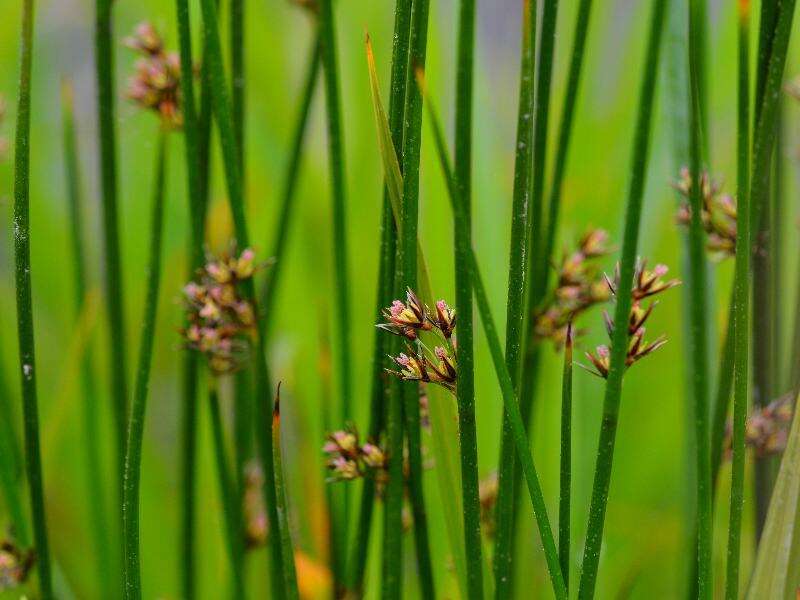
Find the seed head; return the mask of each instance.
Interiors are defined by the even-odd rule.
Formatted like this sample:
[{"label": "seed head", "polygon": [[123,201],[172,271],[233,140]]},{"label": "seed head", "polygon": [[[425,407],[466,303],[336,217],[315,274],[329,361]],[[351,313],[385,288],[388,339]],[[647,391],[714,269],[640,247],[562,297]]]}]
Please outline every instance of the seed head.
[{"label": "seed head", "polygon": [[[704,171],[700,175],[702,199],[701,214],[701,221],[703,228],[707,234],[707,248],[715,258],[722,259],[735,255],[735,250],[737,223],[737,211],[735,199],[731,196],[720,192],[720,186],[712,180],[708,173]],[[679,180],[672,185],[688,200],[681,203],[676,214],[676,220],[679,225],[687,226],[691,223],[692,211],[688,202],[692,189],[692,179],[688,169],[684,167],[681,171]]]},{"label": "seed head", "polygon": [[14,589],[25,583],[32,568],[35,562],[35,555],[33,549],[24,551],[11,541],[5,540],[0,545],[0,592],[7,591]]}]

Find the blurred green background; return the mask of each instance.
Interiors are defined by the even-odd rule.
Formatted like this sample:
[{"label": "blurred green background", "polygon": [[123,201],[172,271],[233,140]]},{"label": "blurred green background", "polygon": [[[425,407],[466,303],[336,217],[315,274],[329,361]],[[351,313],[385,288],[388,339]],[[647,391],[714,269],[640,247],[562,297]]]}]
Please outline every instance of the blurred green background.
[{"label": "blurred green background", "polygon": [[[96,554],[88,530],[83,413],[77,366],[87,339],[94,343],[102,424],[111,431],[102,271],[93,39],[94,4],[85,0],[42,0],[37,7],[34,62],[31,177],[33,284],[47,516],[62,594],[97,599]],[[689,562],[691,430],[687,428],[680,290],[665,295],[649,326],[652,333],[666,332],[671,343],[626,376],[598,588],[599,598],[675,598],[683,595]],[[328,401],[318,371],[320,344],[333,320],[330,201],[323,101],[317,89],[268,357],[274,378],[284,381],[284,449],[295,546],[313,562],[324,563],[326,553],[321,408]],[[649,2],[596,0],[564,192],[561,244],[571,244],[589,226],[607,228],[618,244]],[[170,142],[164,267],[142,469],[142,566],[145,598],[179,598],[180,293],[186,274],[187,205],[182,139],[175,133]],[[365,29],[371,32],[384,91],[388,82],[393,2],[341,0],[336,4],[346,156],[350,291],[352,301],[356,423],[366,430],[382,177],[369,93],[363,41]],[[305,11],[283,0],[253,0],[246,3],[247,112],[246,116],[247,198],[251,236],[259,256],[267,259],[313,25]],[[504,323],[520,36],[520,0],[479,0],[475,99],[474,240],[498,324]],[[151,20],[176,48],[174,5],[170,1],[115,2],[119,169],[125,300],[131,376],[143,307],[148,213],[158,122],[121,98],[135,58],[120,42],[138,21]],[[674,223],[675,195],[669,184],[681,166],[673,148],[684,127],[671,117],[671,55],[684,56],[686,50],[672,23],[664,44],[640,246],[642,256],[668,264],[680,278],[680,235]],[[709,121],[710,169],[733,193],[735,138],[735,2],[709,2]],[[82,323],[75,322],[67,206],[60,129],[59,81],[64,76],[74,81],[93,302]],[[200,413],[198,577],[202,598],[220,598],[228,584],[219,495],[213,468],[207,407],[201,396]],[[425,123],[421,175],[421,235],[436,295],[453,300],[453,258],[450,209]],[[581,370],[575,370],[573,576],[581,555],[603,392],[603,382]],[[19,416],[10,207],[11,151],[0,168],[0,344],[0,376]],[[546,346],[532,429],[535,457],[553,520],[557,501],[560,356]],[[456,1],[445,0],[431,4],[427,79],[445,122],[452,123],[455,62]],[[796,260],[796,135],[798,106],[786,99],[782,169],[786,192],[782,302],[785,348],[793,318]],[[482,332],[476,335],[476,380],[480,476],[496,470],[501,426],[501,400]],[[0,90],[9,102],[9,113],[0,133],[12,140],[18,63],[19,3],[6,0],[0,27]],[[528,503],[523,500],[518,563],[518,597],[552,596]],[[445,529],[457,515],[445,514],[432,472],[425,476],[437,582],[442,598],[459,596],[450,572]],[[564,2],[559,13],[551,130],[556,128],[563,96],[576,3]],[[215,164],[208,247],[224,248],[230,233],[221,167]],[[733,264],[713,264],[715,329],[723,332]],[[723,466],[714,564],[719,588],[723,568],[728,466]],[[263,551],[248,559],[253,597],[267,594]],[[586,350],[605,338],[600,311],[591,311],[579,323],[591,331],[580,346]],[[372,545],[368,596],[378,591],[379,546]],[[416,595],[412,539],[407,535],[408,595]],[[743,573],[752,565],[752,540],[744,544]],[[103,437],[109,481],[113,453],[109,438]],[[749,532],[753,505],[747,497],[745,526]],[[376,517],[373,541],[379,538],[381,520]],[[0,504],[0,525],[6,525],[6,508]],[[320,579],[300,569],[308,584]],[[788,349],[779,367],[788,369]]]}]

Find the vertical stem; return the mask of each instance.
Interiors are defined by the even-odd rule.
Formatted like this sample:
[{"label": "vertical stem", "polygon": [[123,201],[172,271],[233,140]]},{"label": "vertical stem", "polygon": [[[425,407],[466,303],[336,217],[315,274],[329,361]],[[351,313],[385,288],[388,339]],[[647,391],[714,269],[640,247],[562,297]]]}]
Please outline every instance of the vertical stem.
[{"label": "vertical stem", "polygon": [[[515,392],[519,393],[519,385],[525,292],[527,276],[528,212],[530,189],[533,124],[533,94],[535,63],[533,53],[532,39],[535,34],[536,22],[535,1],[525,0],[522,6],[522,41],[521,45],[519,102],[518,106],[514,179],[506,320],[505,361],[515,387]],[[514,504],[514,471],[516,456],[511,425],[508,415],[504,413],[498,476],[498,492],[495,517],[496,523],[494,560],[495,590],[497,598],[504,597],[509,589],[514,537],[511,514]]]},{"label": "vertical stem", "polygon": [[115,124],[114,45],[112,37],[112,10],[113,0],[96,0],[95,56],[97,81],[101,182],[103,214],[103,230],[105,250],[105,274],[107,310],[109,322],[110,348],[111,355],[109,360],[111,392],[114,404],[113,412],[116,426],[116,446],[118,471],[120,479],[120,498],[122,491],[122,475],[124,470],[128,389],[126,376],[127,364],[124,321],[123,288],[118,218]]},{"label": "vertical stem", "polygon": [[[424,68],[426,60],[429,0],[416,0],[412,2],[406,89],[402,163],[403,189],[397,270],[397,292],[401,293],[404,288],[417,289],[418,256],[417,249],[419,182],[419,173],[421,142],[422,96],[414,81],[414,68]],[[414,537],[423,595],[429,597],[435,596],[430,554],[426,512],[424,500],[419,401],[419,386],[415,383],[402,385],[409,468],[408,484],[414,521]]]},{"label": "vertical stem", "polygon": [[[193,277],[195,269],[201,265],[203,260],[203,238],[205,206],[202,189],[203,185],[200,145],[200,130],[195,99],[191,33],[188,0],[176,0],[176,11],[179,39],[181,73],[180,77],[181,97],[184,125],[183,129],[187,180],[189,219],[191,227],[189,277]],[[181,410],[182,436],[181,487],[182,492],[181,579],[183,596],[188,599],[194,598],[194,578],[195,536],[194,531],[195,509],[195,471],[197,432],[198,355],[193,351],[188,351],[184,354],[182,363]],[[203,65],[202,74],[204,85],[207,79],[207,70]]]},{"label": "vertical stem", "polygon": [[[455,122],[455,180],[462,199],[462,209],[454,220],[456,303],[459,316],[457,357],[458,373],[456,396],[458,407],[462,478],[462,500],[464,508],[464,530],[467,565],[467,585],[468,597],[474,599],[483,597],[483,585],[478,484],[479,480],[474,399],[473,302],[470,264],[471,236],[471,182],[473,85],[475,29],[475,0],[461,0],[458,26]],[[423,63],[412,64],[412,68],[425,68]]]},{"label": "vertical stem", "polygon": [[306,129],[318,77],[320,64],[319,35],[317,34],[310,52],[303,91],[292,137],[290,156],[282,188],[280,212],[274,228],[269,256],[274,257],[276,260],[267,273],[261,292],[261,306],[265,317],[263,321],[264,327],[263,335],[269,335],[269,325],[272,321],[274,302],[279,276],[283,269],[284,255],[294,207],[296,188],[299,177]]},{"label": "vertical stem", "polygon": [[[113,596],[113,585],[111,581],[111,567],[107,550],[110,544],[108,536],[108,524],[104,493],[103,473],[100,444],[101,434],[98,421],[99,413],[91,348],[87,348],[82,359],[81,370],[81,387],[85,403],[84,412],[87,488],[91,517],[91,526],[97,561],[98,576],[102,592],[108,596]],[[70,81],[64,80],[62,84],[62,102],[63,144],[71,226],[71,238],[75,295],[75,316],[76,322],[84,307],[86,296],[86,261],[83,229],[81,181],[74,115],[74,90]]]},{"label": "vertical stem", "polygon": [[245,598],[245,588],[243,568],[244,564],[243,540],[241,528],[242,521],[239,498],[235,479],[231,476],[228,458],[226,456],[224,432],[216,382],[212,382],[209,387],[209,410],[212,428],[216,466],[223,512],[228,555],[233,582],[233,590],[234,598]]},{"label": "vertical stem", "polygon": [[703,199],[700,185],[702,148],[700,89],[701,52],[700,47],[701,13],[700,0],[689,0],[689,11],[690,143],[689,147],[690,169],[693,184],[690,195],[691,217],[688,238],[689,246],[690,329],[691,337],[690,354],[692,382],[692,393],[695,404],[695,432],[697,471],[697,492],[698,598],[710,598],[713,590],[711,557],[712,541],[712,506],[708,393],[708,382],[707,289],[705,246],[705,237],[701,217]]},{"label": "vertical stem", "polygon": [[159,134],[155,184],[151,217],[150,246],[144,316],[142,322],[138,367],[128,429],[128,437],[123,484],[123,526],[124,560],[123,564],[124,584],[124,595],[127,600],[138,600],[142,597],[141,590],[139,527],[139,497],[141,460],[144,424],[155,331],[161,268],[161,255],[163,224],[167,134],[163,126]]},{"label": "vertical stem", "polygon": [[749,125],[749,29],[750,11],[749,0],[739,0],[738,6],[737,167],[737,229],[734,292],[734,398],[733,407],[732,466],[728,539],[728,549],[725,596],[729,600],[737,600],[739,596],[739,568],[744,485],[745,451],[745,431],[747,411],[749,369],[748,364],[750,329],[749,317],[750,303],[749,277],[751,256],[750,210],[749,193],[750,146]]},{"label": "vertical stem", "polygon": [[30,136],[31,82],[34,10],[33,0],[24,0],[22,7],[22,19],[19,91],[17,114],[14,163],[14,214],[13,218],[17,325],[23,412],[25,460],[39,578],[39,592],[43,600],[49,600],[53,597],[51,581],[50,560],[46,523],[39,436],[39,427],[31,282],[29,196],[30,180]]},{"label": "vertical stem", "polygon": [[[383,553],[382,562],[382,599],[387,600],[399,600],[402,596],[402,538],[403,462],[402,391],[398,381],[393,378],[389,384],[386,414],[386,432],[389,467],[389,472],[384,509]],[[390,87],[389,126],[393,146],[402,167],[404,160],[404,128],[405,102],[408,79],[408,50],[410,42],[412,0],[396,0]],[[394,262],[394,272],[386,274],[389,289],[402,290],[401,265]],[[391,213],[387,191],[384,191],[384,214]],[[391,351],[397,349],[400,345],[394,340],[387,345]],[[397,239],[397,224],[390,220],[394,235]],[[395,249],[400,252],[402,244],[400,240],[395,239]]]},{"label": "vertical stem", "polygon": [[722,460],[727,415],[734,385],[735,353],[735,310],[736,294],[734,282],[728,313],[728,318],[717,377],[717,386],[712,410],[711,431],[711,476],[712,497],[716,496],[718,475]]},{"label": "vertical stem", "polygon": [[569,588],[570,544],[571,467],[572,423],[572,367],[573,345],[572,324],[569,322],[565,342],[564,363],[562,383],[561,427],[559,518],[559,560],[566,587]]},{"label": "vertical stem", "polygon": [[280,428],[280,382],[277,389],[273,412],[272,437],[275,477],[276,499],[277,503],[279,520],[278,527],[285,568],[283,574],[286,596],[290,600],[297,600],[299,596],[296,572],[289,525],[289,517],[283,480],[282,459]]},{"label": "vertical stem", "polygon": [[[241,180],[237,155],[230,99],[224,70],[216,7],[214,0],[202,0],[201,4],[206,36],[206,59],[209,71],[209,81],[213,111],[218,128],[230,208],[232,213],[237,244],[240,249],[250,245],[245,215]],[[256,437],[261,461],[265,476],[264,497],[268,522],[273,526],[278,523],[275,492],[274,469],[270,428],[272,424],[265,402],[269,389],[264,336],[259,335],[254,345],[252,357],[256,396],[254,422],[264,424],[256,428]],[[270,552],[271,581],[273,597],[279,599],[284,597],[284,590],[281,585],[283,569],[279,536],[269,536]],[[253,306],[255,314],[259,314],[252,280],[247,280],[243,287],[243,293]]]},{"label": "vertical stem", "polygon": [[603,407],[603,413],[589,513],[589,518],[578,597],[583,600],[594,597],[604,522],[609,490],[627,347],[627,323],[631,306],[631,298],[627,286],[631,285],[636,258],[651,130],[652,113],[667,0],[657,0],[653,2],[643,77],[640,90],[639,108],[631,158],[631,177],[629,185],[620,270],[620,282],[624,287],[618,291],[614,321],[615,325],[611,348],[611,360]]},{"label": "vertical stem", "polygon": [[246,187],[246,177],[244,145],[245,125],[245,75],[244,48],[244,0],[230,0],[230,49],[231,53],[232,109],[234,128],[243,187]]}]

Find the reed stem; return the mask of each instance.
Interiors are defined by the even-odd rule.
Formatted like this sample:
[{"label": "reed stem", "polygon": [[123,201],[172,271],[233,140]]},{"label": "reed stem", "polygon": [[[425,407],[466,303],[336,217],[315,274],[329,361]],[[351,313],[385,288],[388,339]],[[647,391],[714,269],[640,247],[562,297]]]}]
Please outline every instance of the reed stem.
[{"label": "reed stem", "polygon": [[[615,325],[612,339],[610,368],[606,387],[587,531],[578,596],[583,600],[593,598],[596,585],[605,514],[608,498],[626,355],[628,345],[626,324],[628,320],[631,306],[631,295],[621,290],[617,295],[614,321]],[[632,283],[636,258],[646,173],[648,161],[653,107],[662,35],[665,17],[666,0],[656,0],[652,7],[643,77],[641,83],[638,114],[633,143],[629,184],[620,269],[620,281],[626,288]]]},{"label": "reed stem", "polygon": [[105,251],[105,275],[107,311],[109,322],[110,359],[109,363],[113,412],[116,428],[116,448],[120,495],[121,499],[126,448],[126,426],[128,410],[127,359],[120,243],[118,209],[115,119],[114,46],[112,31],[112,14],[113,0],[96,0],[95,52],[98,99],[98,114],[103,222],[103,232]]},{"label": "reed stem", "polygon": [[41,462],[35,356],[30,253],[30,147],[31,79],[34,18],[34,0],[24,0],[22,5],[21,56],[14,159],[14,209],[13,214],[17,326],[23,414],[25,466],[28,481],[34,544],[36,550],[39,579],[39,593],[43,600],[49,600],[53,597]]},{"label": "reed stem", "polygon": [[161,270],[161,256],[164,209],[167,133],[163,127],[159,134],[156,164],[156,174],[151,217],[150,247],[145,304],[145,312],[143,316],[137,373],[128,429],[128,437],[123,484],[123,525],[124,559],[123,563],[124,593],[126,600],[138,600],[142,597],[141,588],[139,529],[139,510],[141,463],[144,424],[154,341]]},{"label": "reed stem", "polygon": [[749,2],[738,2],[738,59],[737,116],[737,227],[734,296],[732,304],[734,308],[734,395],[733,406],[732,463],[725,598],[729,600],[738,600],[742,513],[744,500],[745,434],[747,411],[749,373],[750,305],[750,291],[749,280],[752,241],[750,228],[749,175],[750,166],[749,103],[749,23],[750,19]]},{"label": "reed stem", "polygon": [[[97,572],[102,592],[109,597],[113,596],[114,588],[111,579],[112,574],[109,554],[106,550],[110,545],[108,534],[108,518],[105,501],[104,472],[102,464],[100,442],[102,438],[99,423],[99,407],[91,347],[87,347],[81,362],[81,387],[84,398],[84,425],[86,448],[87,495],[89,499],[91,530],[95,547]],[[79,163],[74,112],[74,90],[70,81],[64,80],[62,84],[62,116],[64,157],[70,217],[75,301],[74,313],[76,322],[84,308],[87,294],[86,283],[86,259],[82,210],[82,187]]]},{"label": "reed stem", "polygon": [[566,588],[569,589],[570,543],[571,473],[572,419],[572,377],[573,343],[572,324],[569,322],[565,341],[564,364],[562,382],[561,426],[560,479],[559,510],[559,561]]},{"label": "reed stem", "polygon": [[245,586],[243,569],[244,565],[244,556],[242,528],[242,519],[239,500],[235,478],[231,476],[229,462],[227,457],[224,431],[216,382],[212,382],[209,387],[209,410],[213,436],[216,467],[225,528],[225,537],[233,584],[233,590],[234,598],[245,598]]},{"label": "reed stem", "polygon": [[[506,319],[505,361],[518,395],[519,387],[525,293],[527,277],[528,213],[530,190],[533,127],[535,58],[533,48],[536,26],[535,0],[524,0],[522,7],[522,40],[520,64],[520,82],[517,124],[511,233]],[[495,545],[493,565],[496,597],[501,598],[508,588],[509,574],[512,568],[514,534],[511,513],[514,507],[514,493],[516,454],[513,439],[513,431],[508,416],[504,414],[498,475],[498,493],[495,512]]]}]

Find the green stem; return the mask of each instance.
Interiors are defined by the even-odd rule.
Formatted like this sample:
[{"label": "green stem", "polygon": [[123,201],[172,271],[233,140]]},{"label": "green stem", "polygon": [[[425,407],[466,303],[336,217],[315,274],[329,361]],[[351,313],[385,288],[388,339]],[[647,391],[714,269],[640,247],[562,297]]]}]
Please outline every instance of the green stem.
[{"label": "green stem", "polygon": [[[467,594],[470,599],[477,600],[483,597],[483,590],[478,463],[474,389],[473,292],[471,265],[470,261],[472,244],[471,219],[471,155],[473,63],[475,0],[462,0],[459,21],[455,138],[455,181],[460,202],[454,217],[455,273],[455,301],[458,314],[458,343],[456,353],[458,372],[456,391],[458,413],[464,533],[467,571]],[[424,61],[412,62],[412,67],[424,69]],[[412,95],[422,97],[417,87],[412,86]],[[403,172],[406,185],[411,177],[408,171]],[[404,235],[409,232],[404,221]],[[416,227],[413,238],[416,244]]]},{"label": "green stem", "polygon": [[[399,600],[402,596],[402,534],[403,462],[402,387],[393,378],[389,385],[386,414],[386,437],[389,463],[384,510],[383,552],[382,563],[382,599],[387,600]],[[389,128],[392,146],[402,165],[404,158],[403,153],[405,102],[408,79],[408,51],[410,39],[412,0],[396,0],[391,73],[389,111]],[[401,249],[397,233],[400,222],[398,215],[391,212],[389,204],[388,191],[384,191],[384,217],[388,209],[392,218],[388,219],[395,238],[395,250]],[[401,265],[395,263],[393,271],[386,274],[388,289],[401,291],[402,281],[397,281]],[[388,345],[390,352],[399,349],[397,341],[393,340]]]},{"label": "green stem", "polygon": [[[187,179],[189,218],[191,228],[189,278],[193,278],[195,270],[203,263],[203,251],[205,203],[203,199],[203,174],[208,166],[201,166],[200,131],[195,99],[191,33],[188,0],[176,0],[176,11],[179,38],[181,74],[181,97],[184,126],[183,130]],[[194,597],[195,517],[195,470],[197,439],[197,416],[198,356],[196,352],[187,351],[182,360],[181,412],[182,434],[181,488],[182,496],[181,575],[183,597],[190,599]],[[202,74],[204,85],[207,78],[207,70],[203,67]]]},{"label": "green stem", "polygon": [[[532,41],[535,34],[536,22],[535,1],[524,0],[522,10],[522,42],[520,64],[520,82],[517,124],[508,288],[507,297],[505,361],[515,386],[515,392],[519,393],[519,385],[525,292],[527,276],[528,208],[530,194],[531,162],[531,148],[533,133],[533,93],[535,64]],[[493,568],[494,572],[496,597],[500,598],[507,594],[512,566],[514,536],[511,516],[514,506],[514,478],[516,457],[509,417],[504,415],[498,471],[498,492],[495,516],[496,524]]]},{"label": "green stem", "polygon": [[695,425],[695,445],[697,468],[697,491],[698,599],[710,599],[713,591],[712,570],[712,512],[711,471],[709,429],[708,381],[707,286],[705,239],[701,215],[703,199],[700,185],[702,152],[702,122],[700,93],[701,49],[701,0],[689,0],[689,51],[690,125],[689,166],[693,183],[690,195],[691,218],[688,235],[690,323],[690,356]]},{"label": "green stem", "polygon": [[43,600],[49,600],[53,597],[42,476],[39,435],[38,401],[37,396],[31,278],[29,209],[30,205],[30,139],[31,79],[34,13],[34,0],[24,0],[22,6],[21,59],[15,145],[14,172],[14,239],[17,322],[23,413],[25,459],[33,526],[33,531],[39,577],[39,592]]},{"label": "green stem", "polygon": [[747,410],[749,369],[748,362],[750,327],[750,294],[749,277],[751,257],[751,245],[749,187],[750,152],[749,119],[749,2],[738,2],[738,56],[737,159],[737,228],[733,308],[734,330],[734,377],[735,383],[733,407],[732,467],[728,537],[728,548],[725,597],[729,600],[737,600],[739,596],[739,573],[742,517],[744,497],[745,433]]},{"label": "green stem", "polygon": [[[477,261],[473,249],[469,247],[469,260],[473,290],[500,388],[506,413],[512,426],[514,442],[525,478],[538,527],[551,580],[556,598],[567,599],[566,587],[561,571],[557,549],[550,525],[545,503],[534,463],[528,438],[510,373],[507,367]],[[463,219],[464,205],[451,165],[442,129],[435,111],[429,99],[427,103],[440,165],[443,171],[454,216]],[[459,320],[459,328],[464,323]]]},{"label": "green stem", "polygon": [[156,175],[151,218],[150,254],[148,268],[145,308],[142,324],[138,366],[128,431],[128,437],[123,486],[123,492],[124,591],[126,600],[138,600],[142,597],[141,590],[139,527],[139,508],[141,460],[144,424],[154,340],[161,269],[161,255],[163,224],[167,134],[163,127],[159,134],[156,168]]},{"label": "green stem", "polygon": [[280,210],[272,238],[271,250],[269,254],[275,261],[267,273],[261,292],[261,304],[264,315],[264,330],[261,335],[268,335],[273,312],[278,281],[283,268],[285,249],[295,204],[296,189],[299,178],[306,130],[309,118],[310,110],[318,77],[320,64],[319,36],[317,35],[310,52],[303,91],[292,137],[292,145],[282,190]]},{"label": "green stem", "polygon": [[[629,293],[618,293],[614,320],[615,326],[612,340],[610,369],[606,387],[594,478],[578,597],[582,599],[593,598],[595,590],[605,514],[608,498],[626,355],[628,343],[626,326],[631,308],[631,297]],[[639,109],[632,151],[629,187],[620,268],[620,282],[626,287],[632,283],[636,258],[651,130],[652,113],[667,0],[657,0],[653,3],[643,77],[640,90]]]},{"label": "green stem", "polygon": [[[84,417],[86,449],[87,495],[89,499],[91,519],[91,527],[97,560],[98,578],[101,583],[101,588],[106,595],[113,596],[110,557],[106,550],[110,545],[104,493],[103,473],[100,444],[99,409],[91,349],[87,348],[81,362],[81,387],[85,402]],[[63,141],[66,178],[70,212],[74,286],[75,290],[75,315],[76,323],[84,308],[86,296],[86,259],[83,229],[81,181],[74,116],[74,92],[71,82],[64,80],[62,84]]]},{"label": "green stem", "polygon": [[727,417],[734,385],[735,339],[735,298],[735,281],[728,312],[728,318],[717,377],[717,387],[712,410],[711,433],[711,463],[712,475],[711,479],[712,495],[715,496],[717,490],[716,486],[722,459]]},{"label": "green stem", "polygon": [[231,475],[225,448],[225,440],[217,387],[215,382],[209,385],[209,409],[213,435],[216,466],[224,519],[228,555],[233,582],[233,588],[234,598],[245,598],[245,589],[243,567],[244,550],[241,524],[242,520],[235,479]]},{"label": "green stem", "polygon": [[[224,70],[216,7],[214,0],[202,0],[201,4],[206,36],[206,54],[213,111],[218,128],[230,208],[232,213],[237,244],[242,249],[250,245],[244,210],[244,205],[230,99]],[[254,422],[265,424],[256,428],[256,436],[260,452],[260,457],[265,476],[264,495],[268,522],[273,525],[278,523],[276,503],[272,447],[270,430],[272,422],[263,399],[267,397],[269,386],[264,337],[259,335],[253,347],[252,357],[256,396]],[[282,584],[283,563],[279,536],[269,536],[272,593],[278,599],[285,597]],[[243,287],[244,296],[254,306],[255,314],[259,314],[252,280],[247,280]]]},{"label": "green stem", "polygon": [[297,600],[299,596],[296,572],[294,561],[294,555],[290,533],[288,508],[286,500],[283,479],[282,456],[280,430],[280,382],[277,389],[273,412],[272,437],[276,495],[279,520],[279,534],[285,568],[283,574],[286,596],[290,600]]},{"label": "green stem", "polygon": [[103,231],[105,250],[105,273],[107,312],[109,321],[110,357],[109,361],[111,390],[114,406],[113,412],[116,426],[116,448],[121,497],[125,455],[128,388],[127,383],[127,359],[124,317],[123,288],[118,217],[115,123],[114,42],[112,38],[112,10],[113,0],[96,0],[95,56],[98,93],[98,111],[101,181],[103,213]]},{"label": "green stem", "polygon": [[244,144],[245,126],[245,73],[244,50],[244,18],[245,4],[244,0],[230,0],[230,46],[232,91],[231,95],[233,120],[241,175],[243,188],[246,185]]},{"label": "green stem", "polygon": [[562,381],[561,430],[560,475],[559,513],[559,560],[566,587],[569,588],[570,544],[571,470],[572,422],[572,372],[573,348],[572,325],[571,322],[568,327],[565,345],[563,374]]}]

